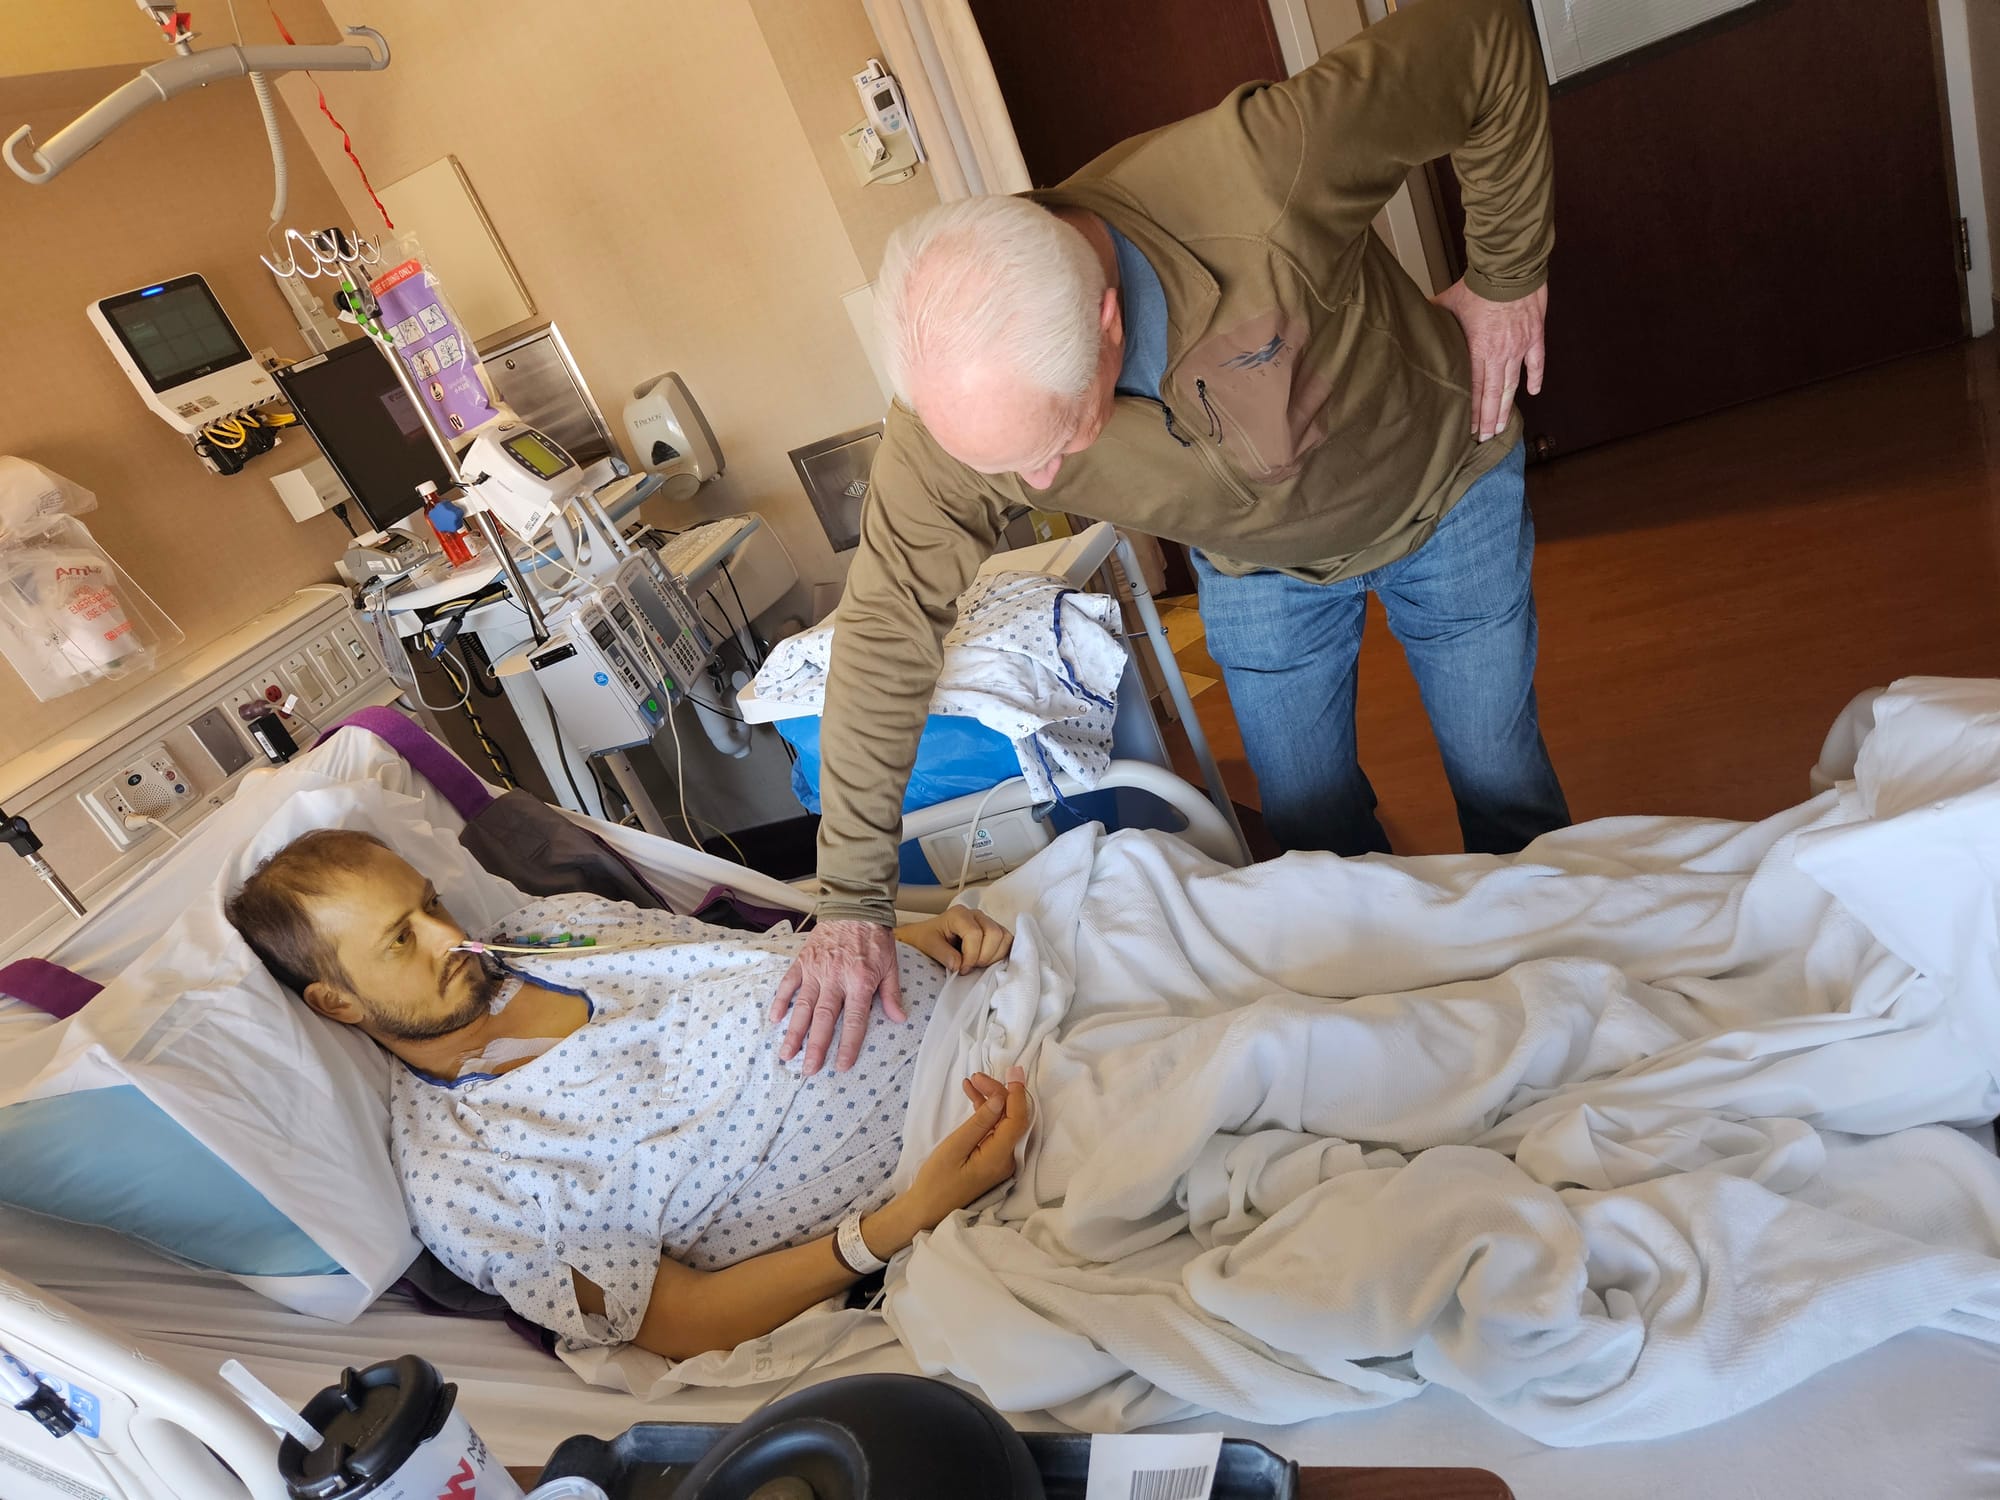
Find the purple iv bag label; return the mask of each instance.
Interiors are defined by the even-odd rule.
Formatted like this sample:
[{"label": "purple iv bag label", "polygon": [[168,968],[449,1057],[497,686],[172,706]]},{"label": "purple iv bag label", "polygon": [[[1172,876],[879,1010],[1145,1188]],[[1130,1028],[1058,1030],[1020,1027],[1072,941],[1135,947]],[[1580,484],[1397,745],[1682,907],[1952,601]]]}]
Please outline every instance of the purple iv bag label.
[{"label": "purple iv bag label", "polygon": [[380,308],[381,320],[427,406],[448,433],[463,434],[497,416],[479,373],[479,358],[471,342],[453,320],[423,263],[412,257],[370,283]]}]

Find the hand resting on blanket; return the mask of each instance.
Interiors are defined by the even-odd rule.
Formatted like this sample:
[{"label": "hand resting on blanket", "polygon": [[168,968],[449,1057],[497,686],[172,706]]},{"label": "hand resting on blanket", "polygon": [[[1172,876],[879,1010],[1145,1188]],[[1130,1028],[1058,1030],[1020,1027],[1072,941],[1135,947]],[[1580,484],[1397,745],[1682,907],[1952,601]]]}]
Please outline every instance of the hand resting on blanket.
[{"label": "hand resting on blanket", "polygon": [[[844,1290],[858,1279],[842,1260],[831,1235],[711,1271],[696,1270],[662,1256],[644,1316],[631,1343],[669,1359],[686,1359],[712,1350],[722,1351],[769,1333],[816,1304]],[[1015,1067],[1004,1085],[983,1073],[974,1073],[963,1086],[975,1112],[930,1153],[911,1188],[860,1221],[866,1247],[879,1259],[889,1260],[958,1209],[968,1207],[1014,1175],[1016,1147],[1024,1140],[1033,1114],[1022,1069]],[[573,1272],[578,1306],[589,1315],[604,1315],[603,1292]]]}]

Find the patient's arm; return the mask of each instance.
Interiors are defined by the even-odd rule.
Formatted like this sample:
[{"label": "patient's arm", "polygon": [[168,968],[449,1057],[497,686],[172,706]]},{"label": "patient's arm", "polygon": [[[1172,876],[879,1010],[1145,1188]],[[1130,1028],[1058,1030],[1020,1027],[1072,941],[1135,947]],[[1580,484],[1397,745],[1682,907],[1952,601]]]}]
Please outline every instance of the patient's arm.
[{"label": "patient's arm", "polygon": [[[711,1350],[727,1350],[772,1331],[803,1311],[850,1286],[857,1278],[835,1255],[833,1235],[767,1254],[713,1271],[695,1270],[663,1257],[633,1344],[669,1359],[686,1359]],[[1032,1110],[1020,1069],[1014,1069],[1005,1085],[978,1073],[964,1085],[976,1107],[972,1117],[933,1151],[910,1188],[861,1222],[863,1238],[872,1252],[885,1260],[909,1246],[917,1236],[1012,1176],[1015,1148],[1027,1132]],[[585,1314],[604,1315],[603,1292],[572,1270],[578,1306]]]},{"label": "patient's arm", "polygon": [[954,905],[938,915],[895,929],[895,939],[922,952],[955,973],[965,973],[994,964],[1007,956],[1013,941],[1013,933],[976,909]]}]

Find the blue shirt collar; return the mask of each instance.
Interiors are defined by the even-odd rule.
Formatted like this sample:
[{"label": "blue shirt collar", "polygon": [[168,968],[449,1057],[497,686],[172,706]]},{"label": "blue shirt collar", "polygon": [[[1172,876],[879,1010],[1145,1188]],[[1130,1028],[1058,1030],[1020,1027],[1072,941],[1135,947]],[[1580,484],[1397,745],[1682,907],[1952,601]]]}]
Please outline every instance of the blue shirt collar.
[{"label": "blue shirt collar", "polygon": [[1113,243],[1119,277],[1119,290],[1125,338],[1123,363],[1115,387],[1117,393],[1160,400],[1168,353],[1167,302],[1159,276],[1141,251],[1107,222],[1106,226]]}]

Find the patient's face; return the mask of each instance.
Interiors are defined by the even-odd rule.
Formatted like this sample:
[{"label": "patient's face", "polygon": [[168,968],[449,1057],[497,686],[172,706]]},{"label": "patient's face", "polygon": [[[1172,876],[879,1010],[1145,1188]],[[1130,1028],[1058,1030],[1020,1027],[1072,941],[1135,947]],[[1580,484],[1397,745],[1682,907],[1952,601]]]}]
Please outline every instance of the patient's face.
[{"label": "patient's face", "polygon": [[369,850],[358,867],[312,907],[321,932],[329,938],[352,985],[351,1000],[364,1015],[347,1016],[309,995],[316,1007],[340,1019],[365,1020],[372,1029],[388,1037],[410,1041],[428,1040],[461,1029],[485,1013],[497,982],[473,955],[450,951],[467,937],[423,875],[388,850]]}]

